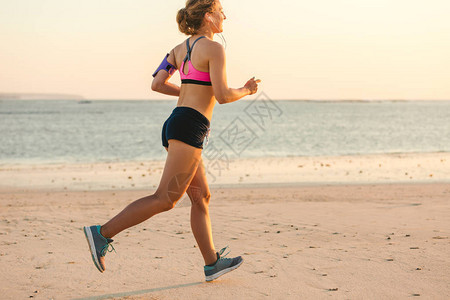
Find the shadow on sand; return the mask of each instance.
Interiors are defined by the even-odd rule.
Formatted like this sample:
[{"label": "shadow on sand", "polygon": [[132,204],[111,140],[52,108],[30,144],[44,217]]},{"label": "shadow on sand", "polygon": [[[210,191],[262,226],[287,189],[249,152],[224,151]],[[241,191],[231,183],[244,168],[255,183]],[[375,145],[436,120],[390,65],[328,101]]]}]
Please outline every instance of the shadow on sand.
[{"label": "shadow on sand", "polygon": [[205,283],[203,282],[195,282],[193,283],[183,284],[164,287],[141,290],[126,292],[112,294],[108,294],[89,297],[83,298],[77,298],[73,300],[93,300],[108,299],[122,297],[132,296],[145,294],[149,293],[162,291],[166,290],[182,288],[194,286],[199,285]]}]

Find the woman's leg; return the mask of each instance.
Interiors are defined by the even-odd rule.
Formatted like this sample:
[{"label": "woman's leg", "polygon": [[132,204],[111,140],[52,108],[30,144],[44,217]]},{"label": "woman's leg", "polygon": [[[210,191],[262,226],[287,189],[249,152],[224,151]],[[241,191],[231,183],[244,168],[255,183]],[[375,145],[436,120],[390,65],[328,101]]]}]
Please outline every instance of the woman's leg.
[{"label": "woman's leg", "polygon": [[206,281],[212,281],[227,273],[236,269],[244,262],[241,256],[231,258],[217,257],[214,247],[210,220],[208,206],[210,198],[210,193],[207,182],[203,161],[200,161],[197,171],[187,191],[188,194],[192,202],[191,215],[191,227],[205,261],[204,272]]},{"label": "woman's leg", "polygon": [[146,220],[154,215],[171,209],[186,191],[190,183],[196,172],[199,163],[201,159],[201,149],[196,148],[177,140],[171,139],[169,142],[168,154],[160,183],[156,192],[152,195],[140,199],[130,204],[121,212],[101,227],[101,233],[104,237],[109,238],[128,228],[138,224]]},{"label": "woman's leg", "polygon": [[187,190],[187,193],[192,203],[191,212],[191,226],[193,233],[201,252],[205,262],[205,265],[209,265],[215,263],[217,259],[216,253],[213,241],[210,217],[209,212],[210,191],[208,185],[206,177],[204,165],[202,160],[200,160],[197,170]]}]

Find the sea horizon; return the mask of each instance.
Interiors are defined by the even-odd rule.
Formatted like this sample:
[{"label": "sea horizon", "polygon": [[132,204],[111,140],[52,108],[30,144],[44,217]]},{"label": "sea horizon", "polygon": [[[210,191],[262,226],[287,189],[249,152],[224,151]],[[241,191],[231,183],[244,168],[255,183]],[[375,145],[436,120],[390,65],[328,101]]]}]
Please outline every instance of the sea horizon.
[{"label": "sea horizon", "polygon": [[[90,98],[82,95],[59,93],[0,93],[0,101],[174,101],[178,99],[176,97],[163,99],[139,98]],[[286,99],[269,99],[273,101],[289,101],[312,102],[394,102],[429,101],[450,101],[450,99],[412,99],[390,98],[330,98],[322,99],[300,98],[290,98]],[[256,95],[249,96],[238,101],[240,102],[245,101],[251,101],[263,94],[267,96],[264,92],[261,92]]]}]

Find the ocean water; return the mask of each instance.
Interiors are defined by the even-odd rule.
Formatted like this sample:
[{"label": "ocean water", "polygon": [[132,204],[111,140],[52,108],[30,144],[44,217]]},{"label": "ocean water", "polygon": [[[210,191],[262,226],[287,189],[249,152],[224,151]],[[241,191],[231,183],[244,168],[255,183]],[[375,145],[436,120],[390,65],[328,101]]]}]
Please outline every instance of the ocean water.
[{"label": "ocean water", "polygon": [[[263,97],[256,100],[247,100],[224,105],[216,105],[212,121],[209,142],[204,151],[206,156],[226,155],[231,158],[307,156],[329,156],[420,152],[450,152],[450,101],[368,101],[364,102],[288,101],[272,101]],[[72,101],[68,100],[26,101],[2,100],[0,104],[0,164],[21,163],[102,162],[149,160],[165,160],[166,152],[161,143],[161,131],[163,123],[176,105],[176,101]]]}]

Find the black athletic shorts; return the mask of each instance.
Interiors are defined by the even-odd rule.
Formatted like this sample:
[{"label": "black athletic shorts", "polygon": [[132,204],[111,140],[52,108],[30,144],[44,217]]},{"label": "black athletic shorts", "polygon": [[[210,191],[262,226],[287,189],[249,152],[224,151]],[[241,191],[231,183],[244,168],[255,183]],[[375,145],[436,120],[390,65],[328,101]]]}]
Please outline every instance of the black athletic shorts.
[{"label": "black athletic shorts", "polygon": [[162,130],[162,143],[165,148],[169,146],[168,139],[175,139],[183,142],[197,148],[203,149],[203,142],[209,131],[210,123],[208,119],[200,112],[190,107],[176,107],[164,124]]}]

